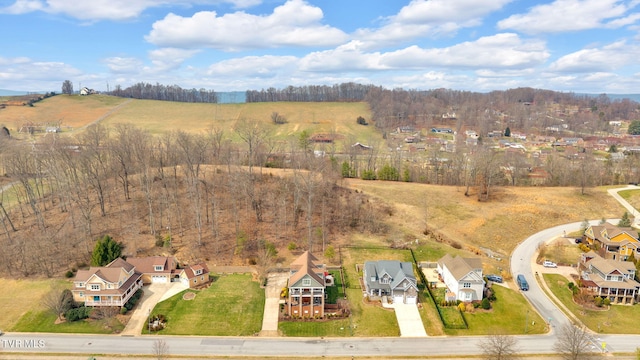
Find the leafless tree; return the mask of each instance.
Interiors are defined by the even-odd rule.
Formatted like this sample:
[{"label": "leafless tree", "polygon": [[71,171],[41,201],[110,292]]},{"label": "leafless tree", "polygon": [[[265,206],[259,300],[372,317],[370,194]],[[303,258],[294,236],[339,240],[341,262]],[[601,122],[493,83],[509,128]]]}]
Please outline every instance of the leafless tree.
[{"label": "leafless tree", "polygon": [[586,328],[583,326],[578,326],[571,324],[565,324],[559,331],[556,343],[554,345],[553,349],[561,355],[562,359],[567,360],[576,360],[583,359],[587,356],[591,343]]},{"label": "leafless tree", "polygon": [[503,334],[504,333],[495,332],[490,334],[482,341],[478,345],[485,359],[496,360],[510,360],[517,359],[518,350],[517,345],[518,341],[515,337]]},{"label": "leafless tree", "polygon": [[165,340],[161,339],[158,339],[153,342],[152,349],[152,355],[156,357],[159,360],[163,360],[168,359],[169,353],[169,346]]},{"label": "leafless tree", "polygon": [[62,289],[58,287],[55,287],[47,293],[41,301],[44,306],[52,313],[55,314],[58,320],[62,319],[62,315],[71,308],[73,300],[72,293],[68,290]]}]

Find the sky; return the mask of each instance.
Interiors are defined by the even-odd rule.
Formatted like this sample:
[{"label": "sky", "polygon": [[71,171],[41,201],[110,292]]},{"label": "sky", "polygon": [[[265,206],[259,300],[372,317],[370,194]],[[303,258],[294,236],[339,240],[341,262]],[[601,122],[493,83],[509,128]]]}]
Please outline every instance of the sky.
[{"label": "sky", "polygon": [[623,94],[640,93],[640,0],[260,0],[0,0],[0,89],[60,92],[63,80],[73,81],[75,91],[84,86],[101,91],[143,82],[219,91],[238,91],[310,85],[331,85],[346,82],[379,85],[388,88],[420,89],[424,90],[442,88],[482,92],[522,87],[529,87],[566,92]]}]

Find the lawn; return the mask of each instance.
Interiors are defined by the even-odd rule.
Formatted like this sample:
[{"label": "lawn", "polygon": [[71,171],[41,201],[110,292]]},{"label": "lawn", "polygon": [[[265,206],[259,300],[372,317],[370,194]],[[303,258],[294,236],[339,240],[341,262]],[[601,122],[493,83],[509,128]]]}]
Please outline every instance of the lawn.
[{"label": "lawn", "polygon": [[92,320],[90,319],[74,322],[55,324],[56,316],[45,310],[38,311],[30,311],[25,314],[11,330],[17,332],[36,332],[59,333],[81,333],[108,334],[117,333],[124,329],[124,325],[114,318],[106,320]]},{"label": "lawn", "polygon": [[476,308],[474,313],[465,312],[464,315],[469,326],[469,330],[445,329],[447,335],[484,335],[499,330],[507,334],[525,334],[526,327],[526,334],[541,334],[546,332],[546,325],[543,320],[519,292],[500,286],[493,286],[495,291],[497,300],[492,303],[492,309],[488,311]]},{"label": "lawn", "polygon": [[70,286],[68,281],[60,280],[58,281],[49,279],[37,280],[27,280],[3,279],[1,281],[3,290],[0,294],[0,307],[2,310],[2,316],[0,316],[0,330],[13,330],[22,318],[26,316],[34,316],[30,313],[38,313],[45,310],[41,303],[41,299],[55,286]]},{"label": "lawn", "polygon": [[347,319],[340,319],[321,321],[322,322],[314,321],[283,321],[279,322],[279,329],[284,336],[299,337],[335,337],[354,336],[351,326],[351,321],[348,317]]},{"label": "lawn", "polygon": [[255,334],[261,330],[265,299],[264,289],[260,288],[258,283],[252,280],[252,276],[248,274],[218,275],[215,280],[209,288],[201,290],[185,290],[197,293],[194,300],[183,300],[183,292],[158,304],[151,314],[164,314],[167,319],[167,327],[158,333],[166,335],[196,335],[219,336],[247,336]]},{"label": "lawn", "polygon": [[625,305],[612,305],[610,308],[596,311],[592,310],[586,310],[573,301],[571,292],[567,286],[569,282],[564,276],[555,274],[544,274],[543,276],[546,283],[556,297],[586,326],[593,331],[608,334],[617,334],[621,333],[630,334],[640,334],[640,327],[637,326],[638,319],[640,319],[640,305],[629,306]]}]

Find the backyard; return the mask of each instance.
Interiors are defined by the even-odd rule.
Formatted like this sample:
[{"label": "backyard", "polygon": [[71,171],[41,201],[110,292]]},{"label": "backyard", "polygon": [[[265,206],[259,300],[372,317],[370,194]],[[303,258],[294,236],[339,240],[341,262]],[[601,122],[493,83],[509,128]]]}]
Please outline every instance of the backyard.
[{"label": "backyard", "polygon": [[553,293],[582,323],[590,329],[595,332],[607,334],[617,334],[621,333],[632,334],[640,334],[640,329],[637,325],[638,319],[640,319],[640,306],[636,305],[631,306],[619,305],[604,306],[599,310],[589,310],[577,304],[573,301],[572,293],[568,286],[569,281],[564,276],[555,274],[543,274],[544,280]]},{"label": "backyard", "polygon": [[[186,290],[158,304],[152,311],[152,315],[163,314],[167,320],[166,328],[160,331],[159,334],[168,335],[239,336],[248,336],[257,333],[261,330],[265,299],[264,289],[260,288],[258,282],[253,281],[251,274],[233,274],[231,275],[216,275],[213,282],[209,288],[201,290]],[[184,300],[182,295],[186,292],[192,292],[196,294],[194,300]]]}]

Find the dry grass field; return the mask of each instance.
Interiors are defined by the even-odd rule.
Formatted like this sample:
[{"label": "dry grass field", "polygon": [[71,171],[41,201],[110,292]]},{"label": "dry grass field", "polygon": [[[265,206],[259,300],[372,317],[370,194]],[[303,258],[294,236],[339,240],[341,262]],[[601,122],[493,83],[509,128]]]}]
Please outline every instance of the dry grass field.
[{"label": "dry grass field", "polygon": [[61,280],[57,281],[50,279],[42,279],[38,280],[28,279],[23,280],[7,279],[0,279],[0,283],[3,290],[0,294],[0,307],[2,310],[2,316],[0,316],[0,330],[9,330],[17,323],[21,316],[30,311],[44,309],[40,301],[55,285],[66,286],[68,282]]},{"label": "dry grass field", "polygon": [[392,226],[391,236],[408,239],[425,238],[422,234],[427,225],[453,241],[472,247],[485,247],[506,256],[510,254],[517,244],[533,234],[551,226],[590,219],[612,218],[620,217],[624,210],[621,205],[608,195],[605,188],[590,188],[585,196],[576,188],[532,187],[501,187],[495,189],[492,199],[487,202],[479,202],[476,196],[465,196],[463,187],[443,186],[396,182],[370,181],[350,179],[343,181],[344,185],[373,196],[376,200],[393,205],[396,212],[388,218]]}]

